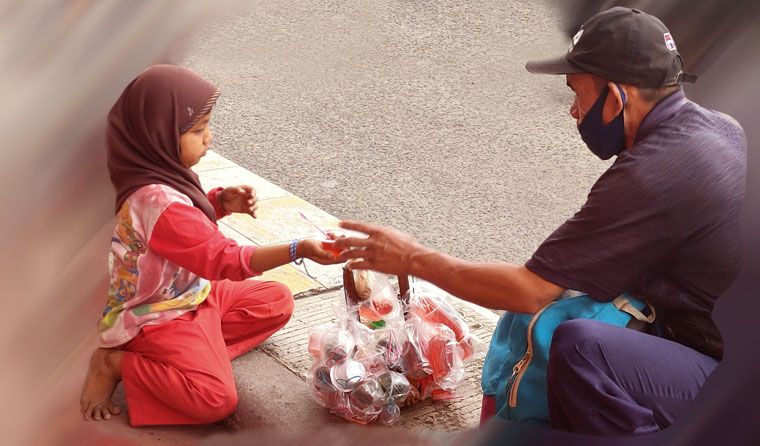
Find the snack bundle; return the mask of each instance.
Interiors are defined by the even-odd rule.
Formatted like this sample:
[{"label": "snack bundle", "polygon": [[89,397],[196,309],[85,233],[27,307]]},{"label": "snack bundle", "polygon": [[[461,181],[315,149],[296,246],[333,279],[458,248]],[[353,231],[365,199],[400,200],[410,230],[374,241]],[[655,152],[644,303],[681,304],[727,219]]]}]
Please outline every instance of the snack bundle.
[{"label": "snack bundle", "polygon": [[446,303],[445,297],[441,292],[417,286],[410,291],[401,279],[401,300],[387,275],[371,271],[350,271],[346,269],[344,273],[346,304],[338,309],[336,322],[313,327],[309,333],[309,352],[314,360],[308,379],[310,390],[319,404],[347,420],[361,424],[377,422],[392,426],[400,417],[400,408],[428,398],[436,400],[448,400],[457,398],[456,390],[464,377],[463,364],[481,351],[480,342],[470,331],[462,316]]}]

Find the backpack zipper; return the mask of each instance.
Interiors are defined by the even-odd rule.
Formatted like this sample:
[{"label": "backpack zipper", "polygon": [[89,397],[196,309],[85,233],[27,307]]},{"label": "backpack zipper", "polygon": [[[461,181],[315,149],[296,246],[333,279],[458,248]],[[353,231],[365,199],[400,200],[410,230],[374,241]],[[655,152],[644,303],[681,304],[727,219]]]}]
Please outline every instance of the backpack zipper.
[{"label": "backpack zipper", "polygon": [[522,359],[515,364],[512,375],[509,381],[511,384],[509,391],[509,397],[508,406],[514,409],[517,405],[517,393],[519,386],[521,380],[532,358],[533,349],[532,340],[532,334],[533,328],[540,314],[547,308],[555,302],[552,302],[536,312],[529,323],[527,330],[527,349],[525,354]]}]

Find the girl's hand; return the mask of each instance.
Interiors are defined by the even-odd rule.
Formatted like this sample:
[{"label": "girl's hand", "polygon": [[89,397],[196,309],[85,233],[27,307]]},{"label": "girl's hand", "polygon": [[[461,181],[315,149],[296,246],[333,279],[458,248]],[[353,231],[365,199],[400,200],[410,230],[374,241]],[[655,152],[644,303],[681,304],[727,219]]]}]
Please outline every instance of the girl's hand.
[{"label": "girl's hand", "polygon": [[256,218],[256,212],[258,205],[256,193],[252,186],[248,185],[243,185],[224,188],[218,195],[219,203],[223,210],[229,213],[244,213]]},{"label": "girl's hand", "polygon": [[331,247],[330,243],[326,244],[322,241],[313,239],[303,239],[298,242],[297,251],[298,258],[299,257],[307,258],[315,262],[325,265],[341,263],[339,253],[325,249],[325,246]]}]

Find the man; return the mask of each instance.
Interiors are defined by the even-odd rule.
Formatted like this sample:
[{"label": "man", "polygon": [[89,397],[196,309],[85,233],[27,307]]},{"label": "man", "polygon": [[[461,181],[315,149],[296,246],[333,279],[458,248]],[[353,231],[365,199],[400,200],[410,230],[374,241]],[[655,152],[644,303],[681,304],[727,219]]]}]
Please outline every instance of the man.
[{"label": "man", "polygon": [[554,300],[566,289],[581,291],[600,301],[610,301],[625,291],[644,298],[655,307],[659,327],[650,334],[582,319],[564,323],[554,332],[548,368],[549,417],[552,427],[583,433],[609,435],[652,432],[669,426],[693,399],[722,356],[722,337],[710,317],[716,300],[732,283],[740,266],[739,214],[745,193],[746,141],[741,127],[728,116],[704,108],[686,99],[679,83],[695,79],[682,72],[682,59],[667,28],[656,18],[635,9],[616,7],[593,16],[581,27],[566,55],[555,59],[529,62],[525,67],[532,73],[563,74],[576,97],[569,110],[587,147],[601,159],[618,158],[592,187],[585,204],[544,242],[524,265],[473,263],[455,258],[420,245],[407,235],[392,229],[345,221],[343,228],[365,232],[369,238],[351,237],[337,241],[337,247],[344,248],[343,259],[356,259],[351,268],[413,275],[433,283],[456,296],[488,308],[531,314]]}]

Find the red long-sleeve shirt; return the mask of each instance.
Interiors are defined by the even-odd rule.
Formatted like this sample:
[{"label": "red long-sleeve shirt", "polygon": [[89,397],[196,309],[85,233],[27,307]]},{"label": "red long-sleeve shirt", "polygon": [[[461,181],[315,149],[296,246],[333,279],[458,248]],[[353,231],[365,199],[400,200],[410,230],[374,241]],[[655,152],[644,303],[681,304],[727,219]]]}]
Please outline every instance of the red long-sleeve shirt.
[{"label": "red long-sleeve shirt", "polygon": [[[249,267],[256,246],[241,246],[223,235],[215,223],[211,222],[203,212],[193,206],[188,197],[165,185],[149,185],[139,189],[128,198],[116,217],[116,226],[112,240],[109,270],[111,277],[106,306],[99,327],[102,347],[118,346],[132,339],[144,325],[158,324],[175,318],[195,308],[208,296],[211,280],[240,280],[260,274]],[[217,198],[220,188],[209,191],[208,195],[218,218],[225,216]]]}]

